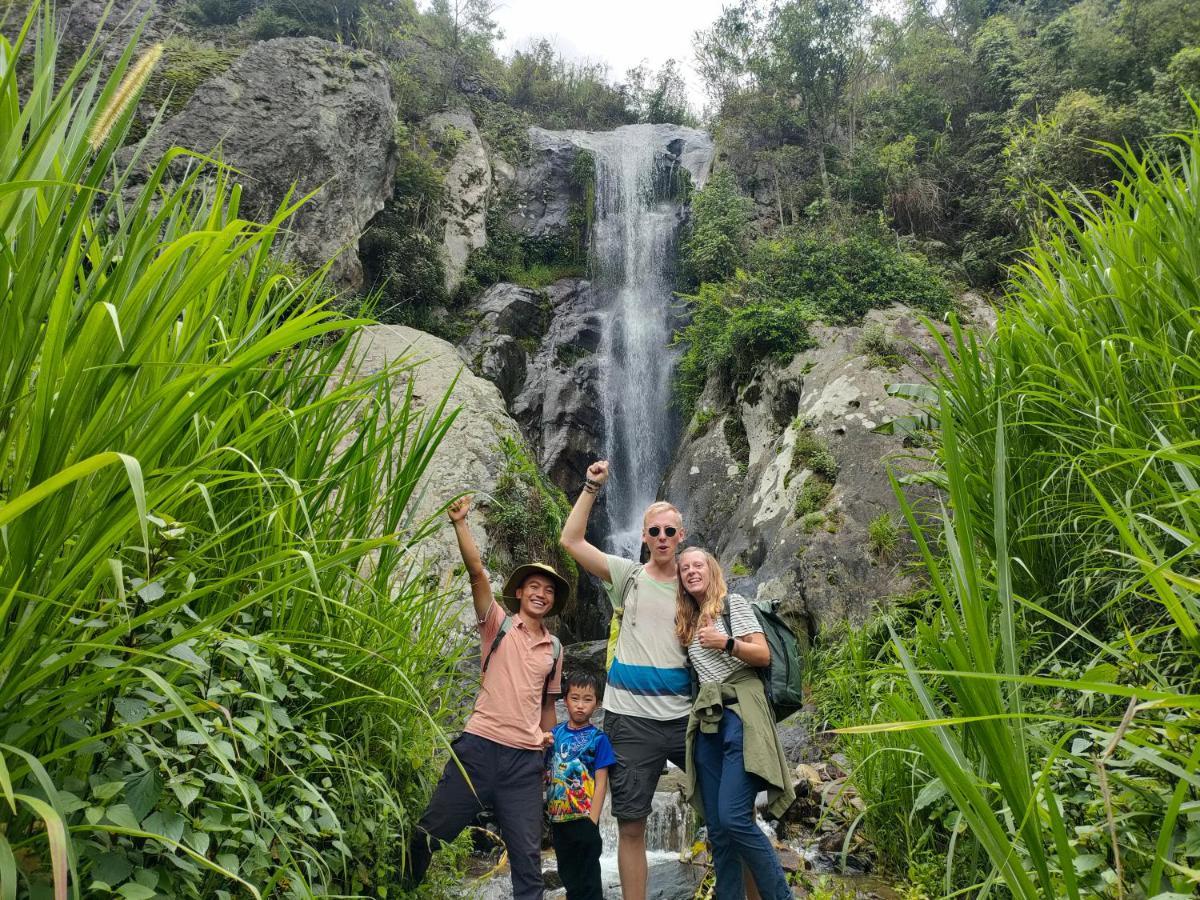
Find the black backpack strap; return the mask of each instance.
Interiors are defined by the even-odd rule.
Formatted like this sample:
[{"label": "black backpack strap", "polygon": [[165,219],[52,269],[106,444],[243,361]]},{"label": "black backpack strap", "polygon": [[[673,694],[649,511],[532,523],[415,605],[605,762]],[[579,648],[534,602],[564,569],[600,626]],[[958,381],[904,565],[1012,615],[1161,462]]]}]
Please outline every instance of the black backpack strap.
[{"label": "black backpack strap", "polygon": [[498,648],[501,642],[512,626],[513,616],[505,616],[495,638],[492,643],[487,654],[484,659],[481,668],[481,675],[486,673],[490,660]]}]

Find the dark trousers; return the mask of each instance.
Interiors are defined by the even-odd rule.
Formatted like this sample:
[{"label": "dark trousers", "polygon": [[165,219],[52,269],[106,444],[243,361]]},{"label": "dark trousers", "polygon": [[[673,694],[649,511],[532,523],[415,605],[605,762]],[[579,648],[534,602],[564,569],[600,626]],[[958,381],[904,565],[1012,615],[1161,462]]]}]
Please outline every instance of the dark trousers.
[{"label": "dark trousers", "polygon": [[600,866],[600,857],[602,853],[602,839],[597,825],[586,817],[561,823],[555,821],[551,826],[551,833],[556,855],[559,874],[566,890],[567,900],[604,900]]},{"label": "dark trousers", "polygon": [[493,810],[507,850],[510,865],[514,900],[541,900],[544,892],[540,853],[542,819],[543,755],[541,751],[510,748],[473,734],[464,733],[451,746],[470,781],[469,785],[453,758],[448,762],[409,847],[409,870],[406,884],[411,887],[422,881],[430,863],[433,851],[443,843],[453,840],[485,809]]},{"label": "dark trousers", "polygon": [[696,737],[695,759],[703,809],[713,856],[716,882],[715,900],[744,900],[745,894],[742,876],[742,864],[750,871],[763,900],[790,900],[792,893],[775,851],[767,837],[757,826],[754,814],[754,799],[761,786],[758,779],[746,772],[743,753],[743,722],[731,709],[725,708],[717,733],[699,732]]}]

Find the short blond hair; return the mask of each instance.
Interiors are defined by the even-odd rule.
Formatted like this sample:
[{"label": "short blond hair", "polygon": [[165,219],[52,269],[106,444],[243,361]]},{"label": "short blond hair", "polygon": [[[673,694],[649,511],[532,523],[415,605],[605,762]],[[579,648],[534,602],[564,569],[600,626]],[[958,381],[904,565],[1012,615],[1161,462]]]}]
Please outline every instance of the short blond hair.
[{"label": "short blond hair", "polygon": [[673,512],[682,528],[682,515],[678,508],[666,501],[656,501],[646,508],[643,517],[643,526],[647,522],[652,515],[663,512]]}]

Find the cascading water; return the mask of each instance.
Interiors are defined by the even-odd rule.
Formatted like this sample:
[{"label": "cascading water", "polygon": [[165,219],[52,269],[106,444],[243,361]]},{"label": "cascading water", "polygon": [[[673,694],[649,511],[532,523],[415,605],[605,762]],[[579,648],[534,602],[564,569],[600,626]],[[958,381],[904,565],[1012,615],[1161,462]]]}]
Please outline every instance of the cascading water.
[{"label": "cascading water", "polygon": [[676,240],[684,209],[681,171],[687,171],[695,188],[703,187],[712,158],[712,141],[705,132],[676,125],[632,125],[605,132],[568,132],[569,140],[594,154],[596,173],[596,194],[593,245],[594,285],[607,312],[602,346],[605,452],[613,471],[606,490],[609,541],[614,552],[628,556],[638,554],[641,512],[656,496],[679,434],[678,418],[671,404],[670,383],[676,355],[670,348]]}]

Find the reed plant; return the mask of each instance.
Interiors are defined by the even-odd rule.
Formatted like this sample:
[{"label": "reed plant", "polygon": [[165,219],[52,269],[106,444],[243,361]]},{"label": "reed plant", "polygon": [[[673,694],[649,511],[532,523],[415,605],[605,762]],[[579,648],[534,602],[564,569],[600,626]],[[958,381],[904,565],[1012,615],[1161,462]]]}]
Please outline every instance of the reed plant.
[{"label": "reed plant", "polygon": [[433,777],[429,763],[457,709],[456,646],[446,644],[446,608],[412,552],[435,526],[414,516],[413,493],[454,415],[442,402],[423,412],[403,388],[411,362],[366,375],[355,365],[359,321],[333,310],[323,270],[302,276],[280,260],[290,218],[305,198],[290,199],[264,224],[239,217],[240,193],[227,166],[174,149],[157,160],[143,158],[141,145],[120,152],[154,54],[135,62],[132,45],[102,79],[92,45],[72,67],[59,65],[53,15],[35,2],[14,42],[0,39],[0,896],[184,897],[382,895],[401,862],[403,843]]},{"label": "reed plant", "polygon": [[892,632],[892,659],[880,667],[904,688],[890,695],[890,721],[845,729],[850,734],[907,735],[957,812],[958,849],[981,849],[985,865],[971,866],[951,847],[944,893],[1023,897],[1185,897],[1200,889],[1200,466],[1200,131],[1175,136],[1179,156],[1139,155],[1126,148],[1104,148],[1123,178],[1107,192],[1048,199],[1054,225],[1015,275],[994,336],[980,338],[955,325],[945,341],[936,385],[944,507],[933,530],[917,518],[899,483],[896,489],[936,598],[934,612],[910,634]]}]

